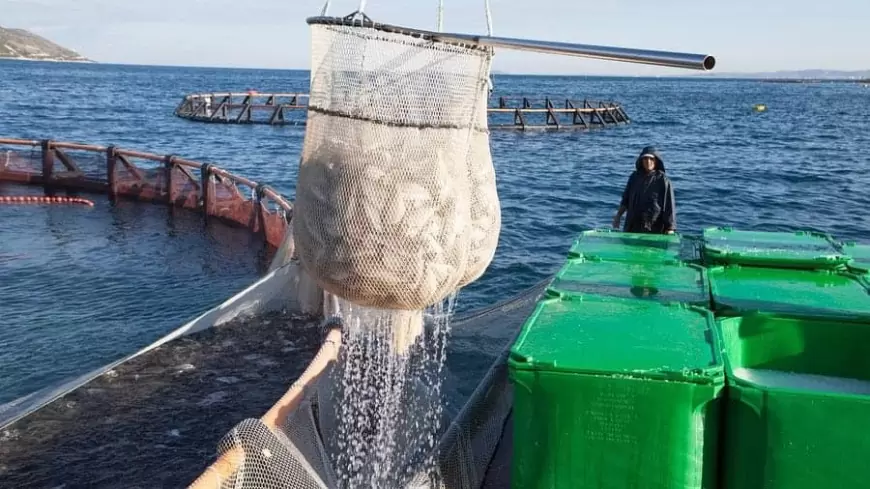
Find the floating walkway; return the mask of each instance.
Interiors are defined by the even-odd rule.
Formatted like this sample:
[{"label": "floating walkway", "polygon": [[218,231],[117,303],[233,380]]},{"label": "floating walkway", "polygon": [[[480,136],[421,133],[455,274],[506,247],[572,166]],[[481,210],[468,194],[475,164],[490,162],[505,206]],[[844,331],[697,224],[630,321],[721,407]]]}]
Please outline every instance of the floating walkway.
[{"label": "floating walkway", "polygon": [[[614,102],[562,99],[557,102],[548,97],[542,100],[533,100],[527,97],[500,97],[489,108],[489,129],[508,130],[556,130],[601,128],[629,123],[630,119],[622,107]],[[175,115],[181,118],[202,122],[238,124],[257,124],[305,126],[309,95],[304,93],[261,93],[252,91],[243,93],[199,93],[185,96],[175,110]]]},{"label": "floating walkway", "polygon": [[111,199],[121,198],[164,204],[174,208],[184,208],[203,213],[206,220],[215,219],[236,227],[248,228],[251,232],[262,235],[266,242],[277,248],[281,245],[292,211],[292,205],[272,188],[230,173],[211,164],[193,161],[171,155],[160,155],[115,147],[46,140],[0,139],[0,182],[42,186],[46,195],[34,201],[32,197],[2,197],[4,203],[84,203],[84,198],[54,196],[58,191],[108,194]]}]

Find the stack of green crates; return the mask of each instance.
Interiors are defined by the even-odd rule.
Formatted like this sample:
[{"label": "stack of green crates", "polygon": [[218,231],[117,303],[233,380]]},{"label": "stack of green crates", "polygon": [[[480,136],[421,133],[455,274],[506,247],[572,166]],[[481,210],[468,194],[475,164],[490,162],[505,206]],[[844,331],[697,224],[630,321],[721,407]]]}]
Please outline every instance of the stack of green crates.
[{"label": "stack of green crates", "polygon": [[508,368],[514,388],[514,429],[512,486],[526,488],[714,488],[718,477],[716,468],[721,394],[725,383],[720,341],[711,311],[708,283],[704,269],[680,261],[680,236],[659,236],[593,231],[585,233],[575,242],[565,266],[559,272],[512,347]]},{"label": "stack of green crates", "polygon": [[723,341],[727,381],[721,468],[724,488],[805,489],[825,487],[865,487],[870,479],[870,465],[865,460],[870,446],[870,350],[870,291],[848,267],[853,258],[836,250],[830,237],[811,233],[759,233],[716,228],[705,231],[704,259],[718,265],[708,270],[714,309]]}]

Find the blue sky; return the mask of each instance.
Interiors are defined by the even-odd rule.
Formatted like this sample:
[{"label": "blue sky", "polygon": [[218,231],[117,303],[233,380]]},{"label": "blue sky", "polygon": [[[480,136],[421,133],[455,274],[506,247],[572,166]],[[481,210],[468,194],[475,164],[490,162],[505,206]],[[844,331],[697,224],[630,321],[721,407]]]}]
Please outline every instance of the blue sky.
[{"label": "blue sky", "polygon": [[[747,72],[813,68],[847,70],[870,69],[870,34],[865,25],[870,16],[869,0],[554,0],[491,0],[496,35],[537,39],[704,53],[716,56],[718,72]],[[323,0],[62,0],[0,0],[0,26],[26,28],[101,62],[114,63],[275,68],[308,68],[308,28],[303,19],[320,12]],[[494,69],[526,73],[613,74],[664,75],[682,72],[664,68],[498,50]],[[433,29],[437,0],[368,0],[366,11],[374,20]],[[445,0],[445,30],[478,33],[485,33],[484,0]],[[344,15],[356,9],[360,0],[333,0],[331,13]]]}]

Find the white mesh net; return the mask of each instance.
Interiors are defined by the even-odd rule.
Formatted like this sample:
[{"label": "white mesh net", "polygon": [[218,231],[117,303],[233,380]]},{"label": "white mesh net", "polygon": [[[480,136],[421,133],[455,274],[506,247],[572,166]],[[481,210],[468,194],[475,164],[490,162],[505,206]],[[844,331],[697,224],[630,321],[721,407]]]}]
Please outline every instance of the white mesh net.
[{"label": "white mesh net", "polygon": [[487,100],[489,95],[488,77],[478,96],[481,100],[477,105],[475,120],[475,129],[470,136],[467,164],[468,169],[470,217],[468,233],[469,245],[468,262],[465,273],[458,286],[463,287],[476,280],[483,274],[491,262],[495,254],[500,234],[501,220],[500,204],[497,191],[495,170],[493,165],[489,141]]},{"label": "white mesh net", "polygon": [[[369,28],[334,25],[312,25],[312,69],[308,120],[298,180],[294,227],[300,262],[323,289],[361,306],[419,311],[444,299],[457,288],[483,272],[494,249],[491,236],[481,237],[498,206],[484,122],[480,123],[491,60],[490,50],[446,44]],[[472,204],[485,210],[472,212]]]}]

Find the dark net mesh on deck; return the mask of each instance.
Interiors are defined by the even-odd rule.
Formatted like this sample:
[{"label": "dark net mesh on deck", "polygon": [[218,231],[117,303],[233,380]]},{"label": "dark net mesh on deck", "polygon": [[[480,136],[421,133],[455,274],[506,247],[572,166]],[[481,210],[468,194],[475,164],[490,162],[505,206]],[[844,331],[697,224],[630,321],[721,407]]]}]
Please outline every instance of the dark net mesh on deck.
[{"label": "dark net mesh on deck", "polygon": [[[484,368],[472,368],[457,359],[455,348],[448,345],[446,391],[455,395],[468,385],[478,386],[470,395],[459,394],[453,401],[459,401],[464,407],[444,424],[436,450],[437,476],[433,481],[430,474],[423,473],[407,478],[403,486],[408,488],[477,489],[484,487],[503,487],[509,475],[510,440],[502,440],[511,413],[513,392],[507,376],[507,356],[509,347],[522,325],[533,310],[546,285],[544,281],[513,299],[457,319],[454,323],[454,344],[467,340],[481,343],[474,346],[476,355],[486,359]],[[219,454],[234,460],[235,469],[212,486],[216,489],[319,489],[340,487],[328,452],[334,447],[336,409],[333,385],[332,365],[305,394],[300,404],[277,430],[272,430],[258,419],[244,419],[220,443]],[[403,406],[404,416],[416,416],[412,406]]]}]

